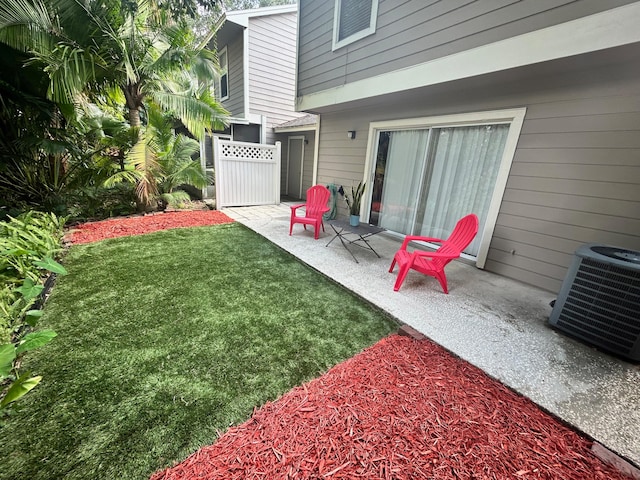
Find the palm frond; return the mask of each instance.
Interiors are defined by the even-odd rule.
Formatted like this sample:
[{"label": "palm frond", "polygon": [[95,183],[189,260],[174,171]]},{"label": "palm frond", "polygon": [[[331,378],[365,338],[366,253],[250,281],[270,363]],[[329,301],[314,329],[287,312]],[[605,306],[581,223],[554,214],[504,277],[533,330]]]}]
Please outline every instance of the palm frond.
[{"label": "palm frond", "polygon": [[177,187],[184,184],[188,184],[200,189],[204,188],[209,184],[209,180],[199,161],[192,161],[181,164],[169,175],[167,175],[165,179],[161,184],[161,189],[165,191],[172,191]]},{"label": "palm frond", "polygon": [[52,100],[61,103],[72,103],[78,100],[78,95],[84,91],[87,85],[95,81],[96,77],[96,67],[103,64],[102,59],[89,50],[78,48],[67,44],[59,43],[53,50],[35,55],[35,60],[47,65],[44,70],[50,77],[49,96]]},{"label": "palm frond", "polygon": [[109,176],[103,183],[103,187],[112,187],[117,184],[123,182],[134,184],[136,184],[143,174],[137,170],[127,170],[123,171],[119,171]]},{"label": "palm frond", "polygon": [[32,3],[25,0],[5,0],[0,5],[0,41],[20,51],[47,51],[52,49],[59,30],[54,23],[50,14],[43,2],[37,0]]},{"label": "palm frond", "polygon": [[156,154],[146,136],[140,140],[130,151],[127,157],[127,161],[134,165],[136,170],[140,173],[136,186],[136,194],[141,203],[146,206],[149,206],[158,193],[157,183],[162,177],[161,169],[156,160]]},{"label": "palm frond", "polygon": [[183,202],[187,202],[191,200],[191,198],[187,192],[180,190],[175,190],[177,191],[164,193],[159,196],[167,205],[172,206],[176,206]]},{"label": "palm frond", "polygon": [[11,26],[20,25],[32,25],[41,30],[50,31],[54,30],[54,24],[47,8],[45,4],[38,0],[33,1],[21,0],[4,0],[0,6],[0,29],[4,29]]},{"label": "palm frond", "polygon": [[211,130],[224,128],[228,123],[228,118],[229,112],[224,109],[219,103],[206,101],[213,97],[201,99],[189,95],[169,93],[164,91],[153,92],[153,100],[163,109],[170,112],[180,119],[192,135],[199,140],[203,140],[205,129]]}]

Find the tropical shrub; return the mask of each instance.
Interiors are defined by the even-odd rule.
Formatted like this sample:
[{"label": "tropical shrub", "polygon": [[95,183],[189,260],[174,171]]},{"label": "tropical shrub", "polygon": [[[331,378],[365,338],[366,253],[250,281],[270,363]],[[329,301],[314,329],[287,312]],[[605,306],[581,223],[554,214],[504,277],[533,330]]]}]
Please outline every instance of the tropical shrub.
[{"label": "tropical shrub", "polygon": [[61,251],[61,241],[64,234],[63,227],[66,219],[58,217],[54,214],[34,211],[29,211],[15,218],[10,217],[9,221],[0,222],[0,281],[5,282],[21,283],[21,279],[28,278],[37,282],[41,276],[41,267],[36,265],[35,262],[41,261],[46,257],[53,257]]},{"label": "tropical shrub", "polygon": [[188,136],[174,131],[175,119],[152,104],[148,112],[148,124],[140,141],[134,145],[125,160],[125,168],[115,173],[105,182],[105,186],[115,186],[123,181],[136,184],[136,196],[142,208],[154,209],[160,206],[176,206],[189,202],[191,196],[180,187],[187,185],[201,190],[210,183],[199,161],[193,159],[199,157],[199,142]]},{"label": "tropical shrub", "polygon": [[[228,113],[215,99],[214,91],[218,70],[216,55],[206,48],[214,33],[211,27],[203,37],[196,33],[194,18],[183,15],[185,11],[168,7],[166,2],[149,2],[145,0],[86,2],[75,0],[4,0],[0,9],[0,42],[30,57],[28,64],[40,67],[47,77],[47,98],[64,111],[64,125],[74,125],[81,109],[91,102],[119,114],[138,135],[136,150],[127,153],[135,157],[135,168],[125,172],[125,165],[121,162],[122,175],[135,182],[139,208],[152,209],[159,193],[157,189],[156,172],[157,157],[145,153],[150,152],[146,129],[153,108],[179,120],[195,139],[202,139],[206,129],[221,128],[227,123]],[[63,172],[69,172],[65,168],[89,159],[76,158],[74,162],[64,164]],[[122,162],[126,148],[121,148],[119,158]],[[167,11],[180,14],[173,18]]]},{"label": "tropical shrub", "polygon": [[134,185],[127,183],[117,183],[111,187],[97,186],[89,186],[78,189],[68,194],[66,198],[66,211],[70,218],[76,221],[81,221],[98,220],[107,218],[132,214],[136,212],[136,197]]},{"label": "tropical shrub", "polygon": [[52,258],[61,251],[64,221],[53,214],[32,211],[15,218],[10,217],[8,221],[0,222],[0,415],[6,414],[11,404],[22,397],[37,385],[42,377],[33,377],[28,373],[19,373],[19,359],[25,352],[41,346],[52,340],[56,334],[50,330],[27,332],[28,327],[35,327],[43,311],[34,307],[44,289],[44,277],[50,273],[66,274],[66,270]]}]

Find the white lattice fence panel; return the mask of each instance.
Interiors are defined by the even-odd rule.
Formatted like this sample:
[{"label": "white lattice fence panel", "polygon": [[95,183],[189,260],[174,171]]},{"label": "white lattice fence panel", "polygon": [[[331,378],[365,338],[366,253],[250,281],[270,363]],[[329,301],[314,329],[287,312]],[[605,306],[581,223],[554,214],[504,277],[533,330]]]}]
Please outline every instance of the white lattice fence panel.
[{"label": "white lattice fence panel", "polygon": [[269,145],[227,141],[216,139],[214,146],[216,197],[217,208],[236,206],[278,204],[280,200],[280,155],[281,151],[279,142],[274,145]]},{"label": "white lattice fence panel", "polygon": [[236,143],[221,141],[221,153],[222,157],[228,160],[236,160],[250,162],[263,160],[269,162],[274,161],[275,151],[274,145],[268,145],[234,142]]}]

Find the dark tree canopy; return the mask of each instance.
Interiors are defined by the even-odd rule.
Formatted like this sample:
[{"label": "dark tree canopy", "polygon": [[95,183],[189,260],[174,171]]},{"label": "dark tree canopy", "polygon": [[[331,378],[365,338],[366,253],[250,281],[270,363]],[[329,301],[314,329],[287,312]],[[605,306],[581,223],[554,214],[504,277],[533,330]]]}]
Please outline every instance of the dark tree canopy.
[{"label": "dark tree canopy", "polygon": [[[219,7],[220,0],[156,0],[159,7],[169,10],[175,17],[188,16],[192,18],[196,18],[202,10],[213,12]],[[124,3],[130,0],[122,0]]]},{"label": "dark tree canopy", "polygon": [[265,7],[279,5],[285,5],[290,4],[297,3],[296,0],[222,0],[224,5],[225,10],[230,11],[237,10],[241,10]]}]

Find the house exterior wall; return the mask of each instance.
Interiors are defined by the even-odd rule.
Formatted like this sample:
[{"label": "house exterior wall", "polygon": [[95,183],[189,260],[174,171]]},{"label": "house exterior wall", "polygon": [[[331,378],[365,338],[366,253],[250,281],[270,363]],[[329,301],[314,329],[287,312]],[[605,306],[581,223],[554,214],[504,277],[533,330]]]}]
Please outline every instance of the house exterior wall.
[{"label": "house exterior wall", "polygon": [[[369,122],[525,107],[527,111],[511,168],[485,266],[487,270],[526,282],[551,291],[558,291],[574,251],[582,244],[592,242],[610,244],[636,250],[640,248],[640,81],[640,52],[633,59],[600,67],[589,67],[588,59],[578,68],[559,68],[548,70],[538,66],[525,67],[518,72],[493,74],[479,79],[468,79],[387,98],[381,97],[357,106],[322,115],[319,151],[318,184],[338,183],[347,188],[363,179]],[[350,141],[345,133],[349,130],[357,131],[356,139]],[[346,210],[340,202],[341,215],[346,215]]]},{"label": "house exterior wall", "polygon": [[[226,45],[227,49],[228,65],[229,98],[221,103],[229,111],[232,117],[241,117],[245,115],[244,94],[244,76],[243,53],[243,37],[240,35],[235,37],[231,43]],[[225,47],[223,45],[218,45],[219,50]]]},{"label": "house exterior wall", "polygon": [[271,127],[305,115],[295,111],[295,75],[297,24],[297,12],[250,18],[249,23],[248,34],[249,50],[249,109],[251,114],[262,115],[266,116],[267,134],[267,143],[273,143],[275,137]]},{"label": "house exterior wall", "polygon": [[522,0],[442,0],[434,1],[412,0],[401,2],[394,0],[379,0],[376,32],[372,35],[333,51],[332,46],[334,1],[299,0],[300,24],[298,71],[298,97],[401,69],[562,23],[634,2],[633,0]]}]

